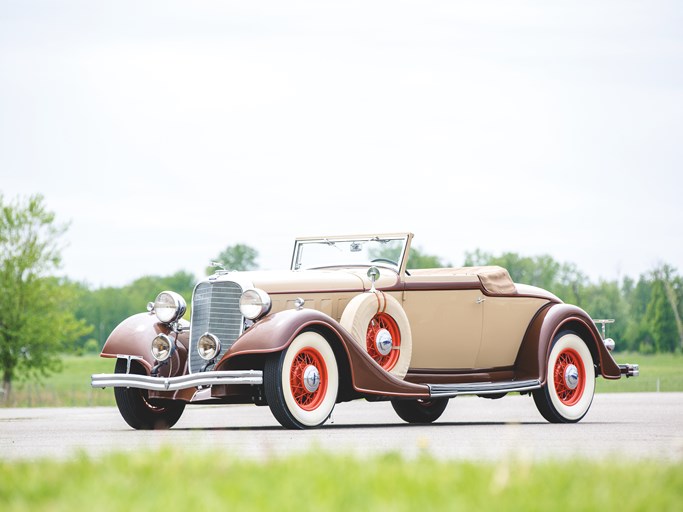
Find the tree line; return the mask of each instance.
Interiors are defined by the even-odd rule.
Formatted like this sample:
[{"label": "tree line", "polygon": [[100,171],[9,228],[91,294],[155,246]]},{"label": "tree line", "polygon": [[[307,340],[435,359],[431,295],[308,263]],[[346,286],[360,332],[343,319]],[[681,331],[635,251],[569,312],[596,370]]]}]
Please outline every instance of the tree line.
[{"label": "tree line", "polygon": [[[525,256],[510,251],[499,256],[476,250],[465,254],[464,266],[498,265],[507,269],[514,281],[546,289],[567,303],[575,304],[586,311],[595,319],[615,319],[615,323],[609,325],[607,334],[617,342],[617,350],[647,353],[680,351],[683,347],[683,278],[670,265],[662,264],[636,279],[625,277],[620,280],[603,280],[593,282],[573,264],[559,262],[547,255]],[[191,273],[180,271],[170,276],[144,276],[126,286],[91,289],[81,284],[70,283],[77,291],[75,317],[92,328],[73,343],[76,351],[98,351],[108,335],[121,320],[140,311],[163,290],[173,290],[185,297],[189,304],[196,279]],[[257,250],[241,244],[227,247],[217,259],[230,269],[243,270],[256,268]],[[427,254],[418,248],[413,248],[408,268],[431,268],[451,265],[442,261],[439,257]],[[207,268],[207,274],[212,272],[213,268]]]},{"label": "tree line", "polygon": [[[69,226],[56,223],[54,214],[46,209],[42,196],[33,196],[25,200],[6,201],[0,193],[0,369],[3,385],[0,393],[8,397],[14,378],[38,378],[60,368],[60,354],[67,352],[97,352],[116,325],[128,316],[145,310],[147,304],[162,290],[173,290],[184,296],[189,304],[197,278],[190,273],[182,270],[168,276],[144,276],[125,286],[93,289],[85,284],[54,276],[61,262],[60,239]],[[564,301],[582,307],[594,318],[613,318],[617,321],[609,327],[608,335],[617,341],[617,349],[647,353],[680,351],[683,347],[683,279],[672,266],[661,264],[636,279],[626,277],[620,280],[592,282],[574,264],[558,262],[548,255],[526,256],[510,252],[498,255],[476,250],[466,253],[464,265],[498,265],[508,269],[514,281],[547,289]],[[229,247],[217,256],[218,265],[231,270],[257,269],[258,251],[246,245],[238,244]],[[408,268],[432,268],[452,265],[418,248],[412,248]],[[214,272],[214,267],[207,267],[207,274]]]}]

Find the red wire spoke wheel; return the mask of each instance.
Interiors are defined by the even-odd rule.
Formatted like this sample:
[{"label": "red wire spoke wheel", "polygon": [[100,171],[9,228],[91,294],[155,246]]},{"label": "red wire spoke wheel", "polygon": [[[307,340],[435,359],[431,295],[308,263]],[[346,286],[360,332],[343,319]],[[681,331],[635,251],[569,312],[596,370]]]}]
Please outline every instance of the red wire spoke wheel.
[{"label": "red wire spoke wheel", "polygon": [[533,391],[534,402],[542,416],[551,423],[572,423],[580,421],[588,411],[593,399],[595,388],[595,368],[593,358],[587,343],[574,331],[563,331],[557,335],[553,343],[548,360],[545,384],[540,388]]},{"label": "red wire spoke wheel", "polygon": [[576,405],[579,401],[583,394],[586,379],[580,355],[574,349],[566,349],[559,354],[555,363],[554,372],[554,377],[555,389],[559,399],[562,403],[568,406]]},{"label": "red wire spoke wheel", "polygon": [[315,331],[304,331],[297,335],[285,350],[271,354],[267,357],[264,369],[264,388],[266,400],[273,414],[280,424],[286,428],[295,429],[313,428],[322,425],[329,417],[336,403],[339,384],[339,374],[334,350],[325,337]]},{"label": "red wire spoke wheel", "polygon": [[366,346],[368,354],[384,369],[388,371],[392,370],[398,361],[400,356],[401,344],[401,333],[394,319],[389,315],[385,313],[378,313],[369,321],[366,338]]},{"label": "red wire spoke wheel", "polygon": [[317,350],[310,348],[306,348],[298,353],[294,358],[290,373],[290,384],[292,395],[297,404],[304,410],[309,411],[315,410],[322,402],[326,394],[328,381],[327,370],[324,359]]}]

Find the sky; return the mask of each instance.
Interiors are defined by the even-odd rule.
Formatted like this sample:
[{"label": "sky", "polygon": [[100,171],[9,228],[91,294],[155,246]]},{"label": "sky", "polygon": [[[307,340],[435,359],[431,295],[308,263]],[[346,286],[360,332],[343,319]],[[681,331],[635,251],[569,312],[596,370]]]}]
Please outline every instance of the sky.
[{"label": "sky", "polygon": [[244,242],[258,250],[262,269],[287,269],[296,236],[412,231],[415,246],[458,267],[468,251],[515,252],[528,256],[548,254],[559,261],[573,263],[593,280],[635,277],[665,262],[683,272],[683,29],[683,5],[679,0],[611,1],[340,1],[0,0],[0,191],[6,202],[39,193],[60,222],[70,223],[64,239],[62,274],[95,287],[124,285],[145,274],[167,275],[182,269],[198,275],[226,246]]}]

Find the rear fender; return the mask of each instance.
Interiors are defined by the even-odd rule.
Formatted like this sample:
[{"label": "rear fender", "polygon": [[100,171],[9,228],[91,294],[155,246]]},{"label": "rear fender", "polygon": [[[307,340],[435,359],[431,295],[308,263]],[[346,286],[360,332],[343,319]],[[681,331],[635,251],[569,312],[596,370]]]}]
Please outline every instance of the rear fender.
[{"label": "rear fender", "polygon": [[574,330],[584,341],[590,350],[599,375],[607,379],[619,379],[621,375],[619,367],[603,343],[602,338],[597,328],[588,314],[578,307],[567,304],[549,304],[537,313],[527,330],[515,364],[517,378],[521,380],[532,379],[539,379],[541,383],[545,384],[547,373],[547,366],[552,343],[558,333],[564,330]]}]

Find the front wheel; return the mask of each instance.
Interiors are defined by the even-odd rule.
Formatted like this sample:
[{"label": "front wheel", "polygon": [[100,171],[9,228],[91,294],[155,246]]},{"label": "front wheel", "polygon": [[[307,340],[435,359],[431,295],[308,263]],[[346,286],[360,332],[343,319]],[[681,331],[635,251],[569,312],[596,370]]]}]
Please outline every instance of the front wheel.
[{"label": "front wheel", "polygon": [[595,388],[595,369],[592,356],[586,344],[575,332],[566,331],[559,334],[554,341],[549,358],[545,385],[533,392],[533,397],[538,410],[545,419],[553,423],[572,423],[580,421],[588,411],[593,399]]},{"label": "front wheel", "polygon": [[436,421],[442,414],[448,404],[449,398],[439,398],[435,399],[401,400],[392,400],[391,403],[393,408],[400,418],[409,423],[426,424]]},{"label": "front wheel", "polygon": [[[148,401],[148,391],[143,389],[115,387],[114,392],[116,403],[121,415],[128,425],[137,430],[161,430],[170,428],[180,419],[185,407],[185,402],[179,401],[168,402],[161,406],[154,405]],[[115,368],[115,373],[127,373],[127,360],[118,358]],[[144,370],[137,364],[132,364],[130,373],[144,374]]]},{"label": "front wheel", "polygon": [[267,401],[272,413],[281,425],[290,429],[302,429],[320,426],[329,418],[336,402],[339,383],[338,369],[333,349],[322,335],[311,331],[305,331],[297,336],[283,352],[271,354],[266,361],[264,372],[264,388]]}]

